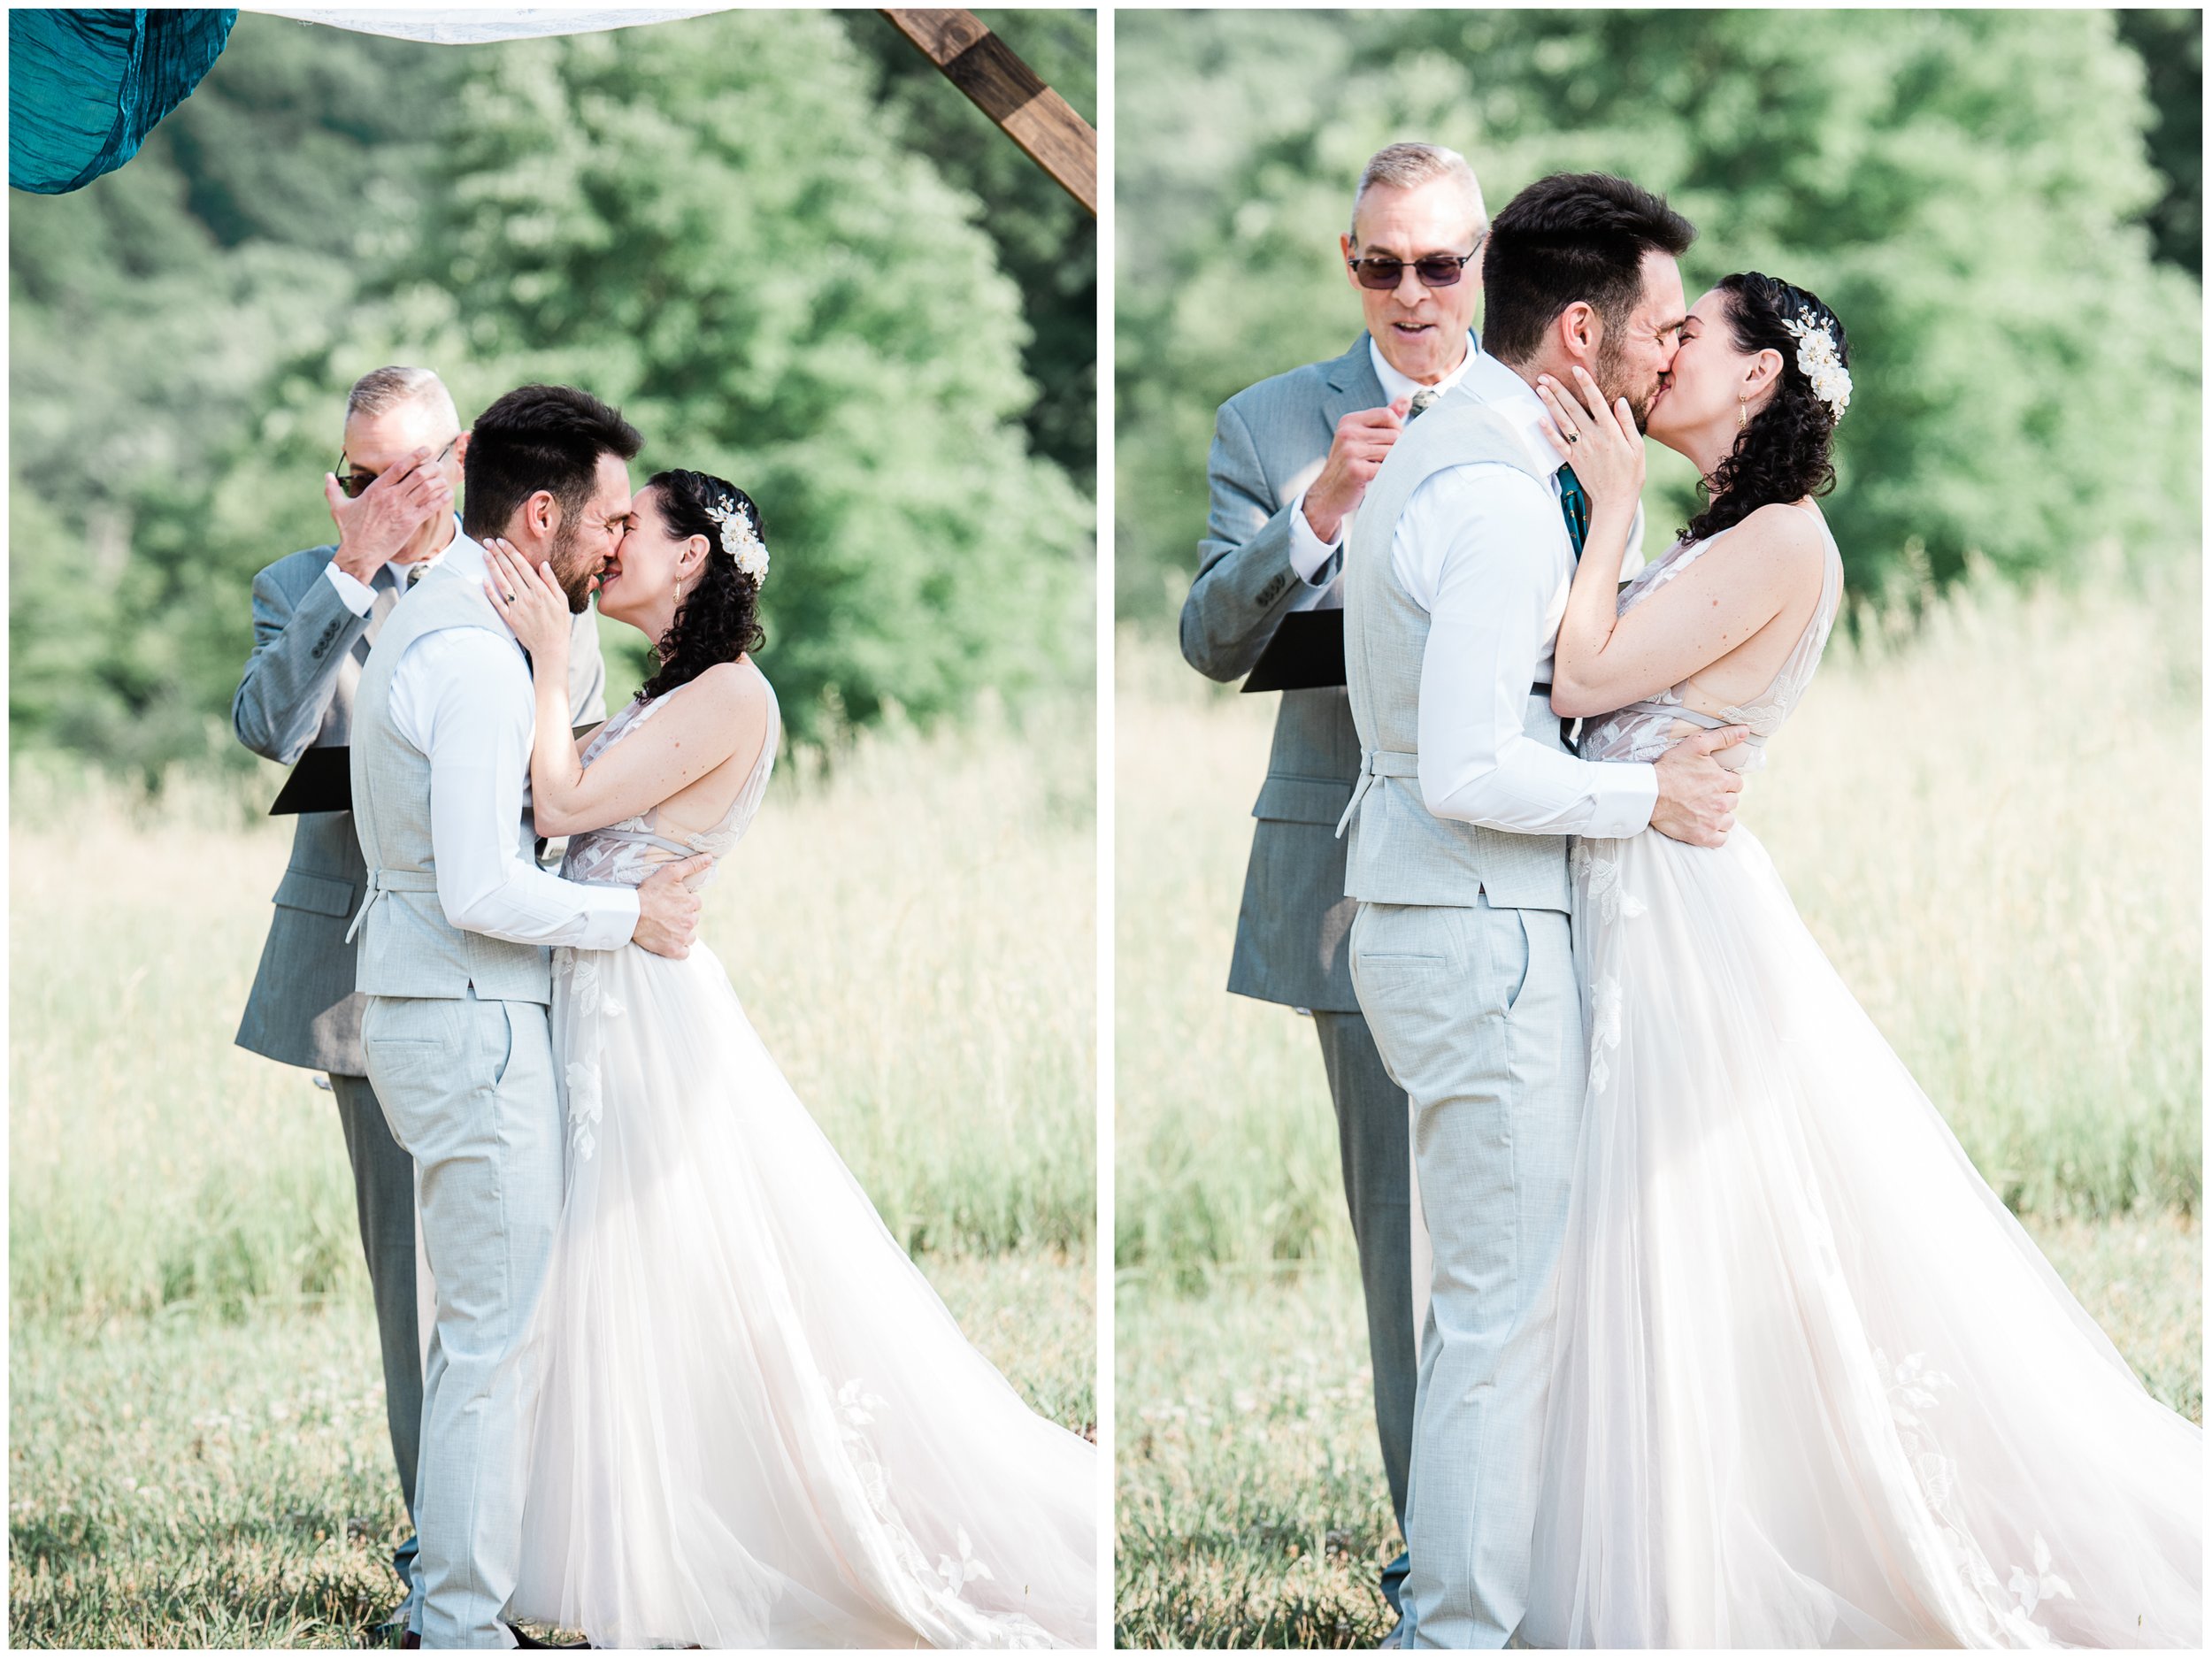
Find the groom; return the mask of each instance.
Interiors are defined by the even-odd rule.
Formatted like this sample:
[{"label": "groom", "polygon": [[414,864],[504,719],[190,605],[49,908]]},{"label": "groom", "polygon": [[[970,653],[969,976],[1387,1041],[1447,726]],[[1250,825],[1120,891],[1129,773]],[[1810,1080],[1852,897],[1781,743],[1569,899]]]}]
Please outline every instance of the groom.
[{"label": "groom", "polygon": [[1677,260],[1695,232],[1660,198],[1619,179],[1586,173],[1548,177],[1522,191],[1494,220],[1483,258],[1485,355],[1391,449],[1353,523],[1344,572],[1348,686],[1362,770],[1339,830],[1348,830],[1351,976],[1386,1067],[1412,1102],[1415,1171],[1433,1247],[1431,1301],[1421,1335],[1406,1532],[1412,1562],[1403,1595],[1408,1645],[1499,1648],[1513,1634],[1525,1606],[1552,1343],[1552,1269],[1562,1236],[1583,1097],[1586,1047],[1569,933],[1568,834],[1624,838],[1650,827],[1696,846],[1722,844],[1741,781],[1711,756],[1742,730],[1700,733],[1650,764],[1583,763],[1570,753],[1548,701],[1551,649],[1588,518],[1586,500],[1547,441],[1534,378],[1544,372],[1570,385],[1578,365],[1643,417],[1672,362],[1686,311]]},{"label": "groom", "polygon": [[698,901],[681,883],[704,859],[670,864],[637,889],[568,884],[536,866],[527,788],[534,704],[526,655],[485,596],[484,535],[503,535],[534,564],[549,559],[577,615],[629,520],[627,464],[641,438],[614,410],[577,389],[532,385],[507,394],[479,417],[466,453],[464,524],[440,564],[392,609],[360,673],[349,747],[355,824],[367,868],[367,899],[355,918],[366,1071],[395,1138],[415,1162],[417,1206],[437,1303],[426,1371],[415,1514],[420,1542],[419,1645],[432,1647],[505,1647],[516,1642],[503,1617],[516,1575],[522,1515],[521,1465],[535,1400],[516,1352],[535,1301],[563,1197],[563,1135],[549,1028],[549,945],[606,950],[631,941],[664,956],[684,957],[695,931]]}]

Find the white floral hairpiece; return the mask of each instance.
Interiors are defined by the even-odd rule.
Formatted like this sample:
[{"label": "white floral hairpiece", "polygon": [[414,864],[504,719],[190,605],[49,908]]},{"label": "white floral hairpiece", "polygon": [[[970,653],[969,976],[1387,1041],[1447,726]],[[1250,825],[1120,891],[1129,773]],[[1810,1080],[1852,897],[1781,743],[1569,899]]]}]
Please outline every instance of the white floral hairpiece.
[{"label": "white floral hairpiece", "polygon": [[1852,378],[1839,358],[1834,338],[1824,324],[1808,318],[1785,319],[1782,326],[1798,340],[1797,366],[1808,379],[1816,397],[1830,407],[1832,422],[1839,422],[1848,406],[1852,390]]},{"label": "white floral hairpiece", "polygon": [[764,582],[770,558],[752,516],[742,504],[733,501],[726,505],[711,505],[705,509],[706,516],[718,526],[722,550],[732,558],[740,572],[750,578],[757,586]]}]

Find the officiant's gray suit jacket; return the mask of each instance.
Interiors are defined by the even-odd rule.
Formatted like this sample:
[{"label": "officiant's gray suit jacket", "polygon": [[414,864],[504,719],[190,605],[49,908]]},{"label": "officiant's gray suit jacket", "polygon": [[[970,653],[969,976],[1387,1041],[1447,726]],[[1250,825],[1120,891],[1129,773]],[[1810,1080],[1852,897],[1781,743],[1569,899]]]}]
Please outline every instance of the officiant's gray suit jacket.
[{"label": "officiant's gray suit jacket", "polygon": [[[350,919],[365,897],[366,871],[349,812],[301,814],[288,868],[273,895],[274,915],[239,1032],[236,1044],[282,1063],[349,1076],[366,1075],[359,1035],[363,998],[355,991],[356,947],[344,939]],[[361,666],[397,593],[404,567],[383,566],[371,584],[379,601],[367,618],[355,615],[324,573],[337,549],[327,544],[291,554],[261,571],[251,588],[255,644],[233,703],[233,728],[243,746],[267,759],[293,765],[309,748],[347,745]],[[595,612],[576,617],[571,656],[571,697],[575,724],[594,723],[604,718],[604,664],[598,648]]]},{"label": "officiant's gray suit jacket", "polygon": [[[1180,641],[1187,661],[1211,679],[1228,682],[1248,673],[1284,616],[1313,595],[1290,564],[1291,516],[1295,501],[1321,471],[1340,418],[1386,402],[1364,333],[1343,356],[1260,381],[1221,406],[1209,461],[1211,505],[1199,572],[1180,613]],[[1356,1012],[1347,940],[1356,906],[1346,896],[1346,846],[1333,834],[1360,768],[1361,752],[1343,687],[1283,692],[1267,773],[1252,813],[1256,821],[1227,988],[1261,1000],[1322,1011]]]}]

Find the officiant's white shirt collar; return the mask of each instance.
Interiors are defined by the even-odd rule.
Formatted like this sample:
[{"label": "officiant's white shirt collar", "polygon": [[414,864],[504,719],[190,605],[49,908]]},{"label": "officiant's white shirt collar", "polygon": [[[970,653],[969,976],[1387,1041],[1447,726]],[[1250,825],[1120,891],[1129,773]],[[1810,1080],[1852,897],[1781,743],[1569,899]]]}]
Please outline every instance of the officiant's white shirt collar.
[{"label": "officiant's white shirt collar", "polygon": [[465,539],[457,510],[453,516],[452,532],[442,545],[416,561],[407,564],[394,563],[389,565],[397,579],[403,583],[413,570],[419,568],[425,575],[438,566],[457,540]]},{"label": "officiant's white shirt collar", "polygon": [[[1422,384],[1400,372],[1388,363],[1371,334],[1368,338],[1371,363],[1383,390],[1385,403],[1409,397],[1423,388]],[[1458,364],[1432,388],[1440,394],[1455,386],[1482,356],[1479,338],[1471,331],[1467,337],[1465,349]]]}]

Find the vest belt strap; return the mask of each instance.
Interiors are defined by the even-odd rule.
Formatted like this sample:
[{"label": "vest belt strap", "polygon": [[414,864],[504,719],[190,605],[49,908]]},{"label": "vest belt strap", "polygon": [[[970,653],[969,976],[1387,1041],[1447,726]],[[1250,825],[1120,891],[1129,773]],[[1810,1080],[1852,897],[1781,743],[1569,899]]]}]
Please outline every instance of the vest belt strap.
[{"label": "vest belt strap", "polygon": [[394,892],[434,893],[437,890],[434,871],[390,871],[373,868],[368,871],[367,892],[363,904],[353,918],[345,935],[345,942],[352,943],[370,910],[382,896]]},{"label": "vest belt strap", "polygon": [[1412,751],[1370,749],[1363,751],[1361,769],[1350,800],[1335,829],[1336,838],[1343,837],[1365,794],[1377,779],[1386,777],[1402,779],[1417,778],[1418,774],[1418,755]]},{"label": "vest belt strap", "polygon": [[[1336,827],[1335,838],[1342,839],[1366,792],[1379,778],[1409,779],[1418,777],[1417,754],[1413,751],[1371,749],[1363,751],[1362,766],[1351,798]],[[1554,687],[1548,681],[1531,685],[1530,698],[1548,700]],[[1563,740],[1568,722],[1562,720],[1561,726]]]}]

